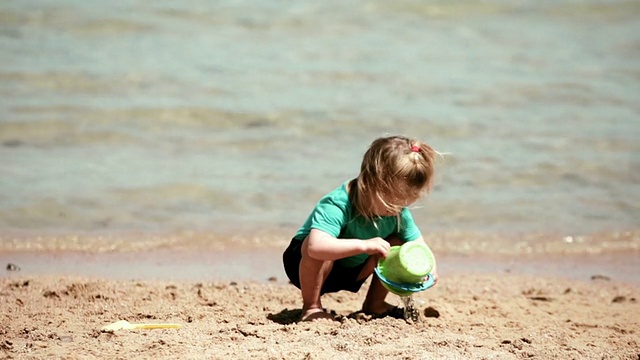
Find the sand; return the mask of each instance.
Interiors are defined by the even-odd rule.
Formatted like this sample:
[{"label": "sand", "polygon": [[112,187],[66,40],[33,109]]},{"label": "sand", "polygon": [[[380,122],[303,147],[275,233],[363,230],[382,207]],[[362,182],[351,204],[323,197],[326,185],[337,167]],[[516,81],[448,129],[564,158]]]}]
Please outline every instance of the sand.
[{"label": "sand", "polygon": [[[416,321],[393,317],[375,318],[358,313],[369,283],[357,294],[342,292],[323,296],[323,305],[337,316],[335,321],[298,322],[301,304],[300,293],[284,276],[280,256],[286,241],[276,243],[266,237],[244,237],[247,246],[238,246],[242,241],[232,238],[187,235],[154,238],[134,237],[19,237],[4,235],[0,240],[0,340],[0,358],[15,359],[252,359],[640,359],[640,231],[582,236],[554,235],[488,236],[461,234],[429,237],[437,254],[440,284],[413,297],[420,318]],[[134,323],[179,323],[180,329],[122,330],[111,333],[100,332],[102,327],[121,319]],[[402,306],[400,297],[389,294],[388,301]]]},{"label": "sand", "polygon": [[[599,276],[583,281],[544,276],[531,276],[509,273],[443,275],[438,286],[413,296],[421,317],[417,322],[391,317],[373,318],[357,313],[365,294],[339,293],[323,297],[325,308],[336,313],[336,321],[296,322],[300,312],[299,291],[281,279],[266,281],[214,282],[143,280],[114,280],[105,278],[50,275],[25,275],[19,271],[7,272],[0,282],[0,358],[14,359],[169,358],[204,359],[442,359],[640,359],[640,287]],[[120,319],[135,323],[165,322],[183,324],[180,329],[144,330],[123,330],[112,333],[100,332],[103,326]],[[400,297],[389,294],[388,301],[401,305]]]}]

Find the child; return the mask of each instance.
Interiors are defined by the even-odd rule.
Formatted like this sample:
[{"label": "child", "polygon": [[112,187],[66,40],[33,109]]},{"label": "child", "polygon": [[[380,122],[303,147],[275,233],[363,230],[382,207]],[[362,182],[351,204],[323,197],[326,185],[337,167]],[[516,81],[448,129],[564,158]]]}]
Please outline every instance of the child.
[{"label": "child", "polygon": [[[432,189],[434,177],[434,161],[437,153],[427,144],[400,135],[376,139],[365,154],[358,177],[343,184],[322,198],[294,237],[283,255],[285,271],[293,284],[301,290],[303,301],[301,320],[332,319],[330,315],[324,311],[321,302],[321,295],[342,290],[357,292],[368,277],[373,273],[379,259],[386,257],[390,247],[408,241],[424,241],[420,231],[414,222],[408,207]],[[382,315],[394,308],[384,300],[388,292],[374,273],[371,284],[362,307],[363,312],[375,315]],[[435,267],[431,273],[437,279]]]}]

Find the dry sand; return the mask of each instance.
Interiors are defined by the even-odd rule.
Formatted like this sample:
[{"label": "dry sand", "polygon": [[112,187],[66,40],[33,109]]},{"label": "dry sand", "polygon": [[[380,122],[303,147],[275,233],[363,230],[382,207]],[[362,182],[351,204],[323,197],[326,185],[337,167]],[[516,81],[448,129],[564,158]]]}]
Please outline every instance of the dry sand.
[{"label": "dry sand", "polygon": [[[299,291],[282,280],[269,282],[217,282],[138,280],[113,280],[64,276],[26,276],[17,271],[0,279],[0,356],[8,359],[175,358],[200,359],[458,359],[640,359],[640,286],[615,282],[605,277],[584,281],[510,274],[463,274],[444,276],[436,287],[413,296],[422,317],[416,322],[393,318],[374,319],[354,314],[360,307],[365,292],[354,294],[344,292],[324,296],[324,306],[337,314],[338,321],[296,322],[300,309]],[[100,327],[121,319],[139,323],[160,322],[181,323],[181,329],[145,330],[124,330],[113,333],[102,333]],[[398,296],[389,295],[390,302],[400,304]]]}]

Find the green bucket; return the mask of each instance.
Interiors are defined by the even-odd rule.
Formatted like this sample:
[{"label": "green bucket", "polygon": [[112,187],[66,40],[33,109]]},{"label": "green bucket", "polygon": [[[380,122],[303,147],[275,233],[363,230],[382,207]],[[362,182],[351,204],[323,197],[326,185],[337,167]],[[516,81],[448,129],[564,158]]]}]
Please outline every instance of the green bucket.
[{"label": "green bucket", "polygon": [[435,258],[432,252],[427,245],[419,241],[405,242],[402,246],[393,246],[385,259],[381,259],[378,265],[378,269],[385,278],[393,282],[404,284],[421,283],[434,267],[435,263]]}]

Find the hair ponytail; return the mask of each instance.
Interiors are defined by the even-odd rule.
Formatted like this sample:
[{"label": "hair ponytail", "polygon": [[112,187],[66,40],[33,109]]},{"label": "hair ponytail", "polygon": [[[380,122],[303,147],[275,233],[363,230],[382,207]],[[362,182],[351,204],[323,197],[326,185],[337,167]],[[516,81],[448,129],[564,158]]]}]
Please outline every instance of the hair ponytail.
[{"label": "hair ponytail", "polygon": [[403,206],[389,201],[389,196],[404,198],[419,196],[423,192],[430,192],[433,186],[435,173],[435,158],[438,153],[425,143],[402,136],[391,136],[374,140],[363,157],[359,176],[349,183],[349,195],[358,215],[370,220],[375,217],[374,204],[380,203],[391,212],[398,213]]}]

